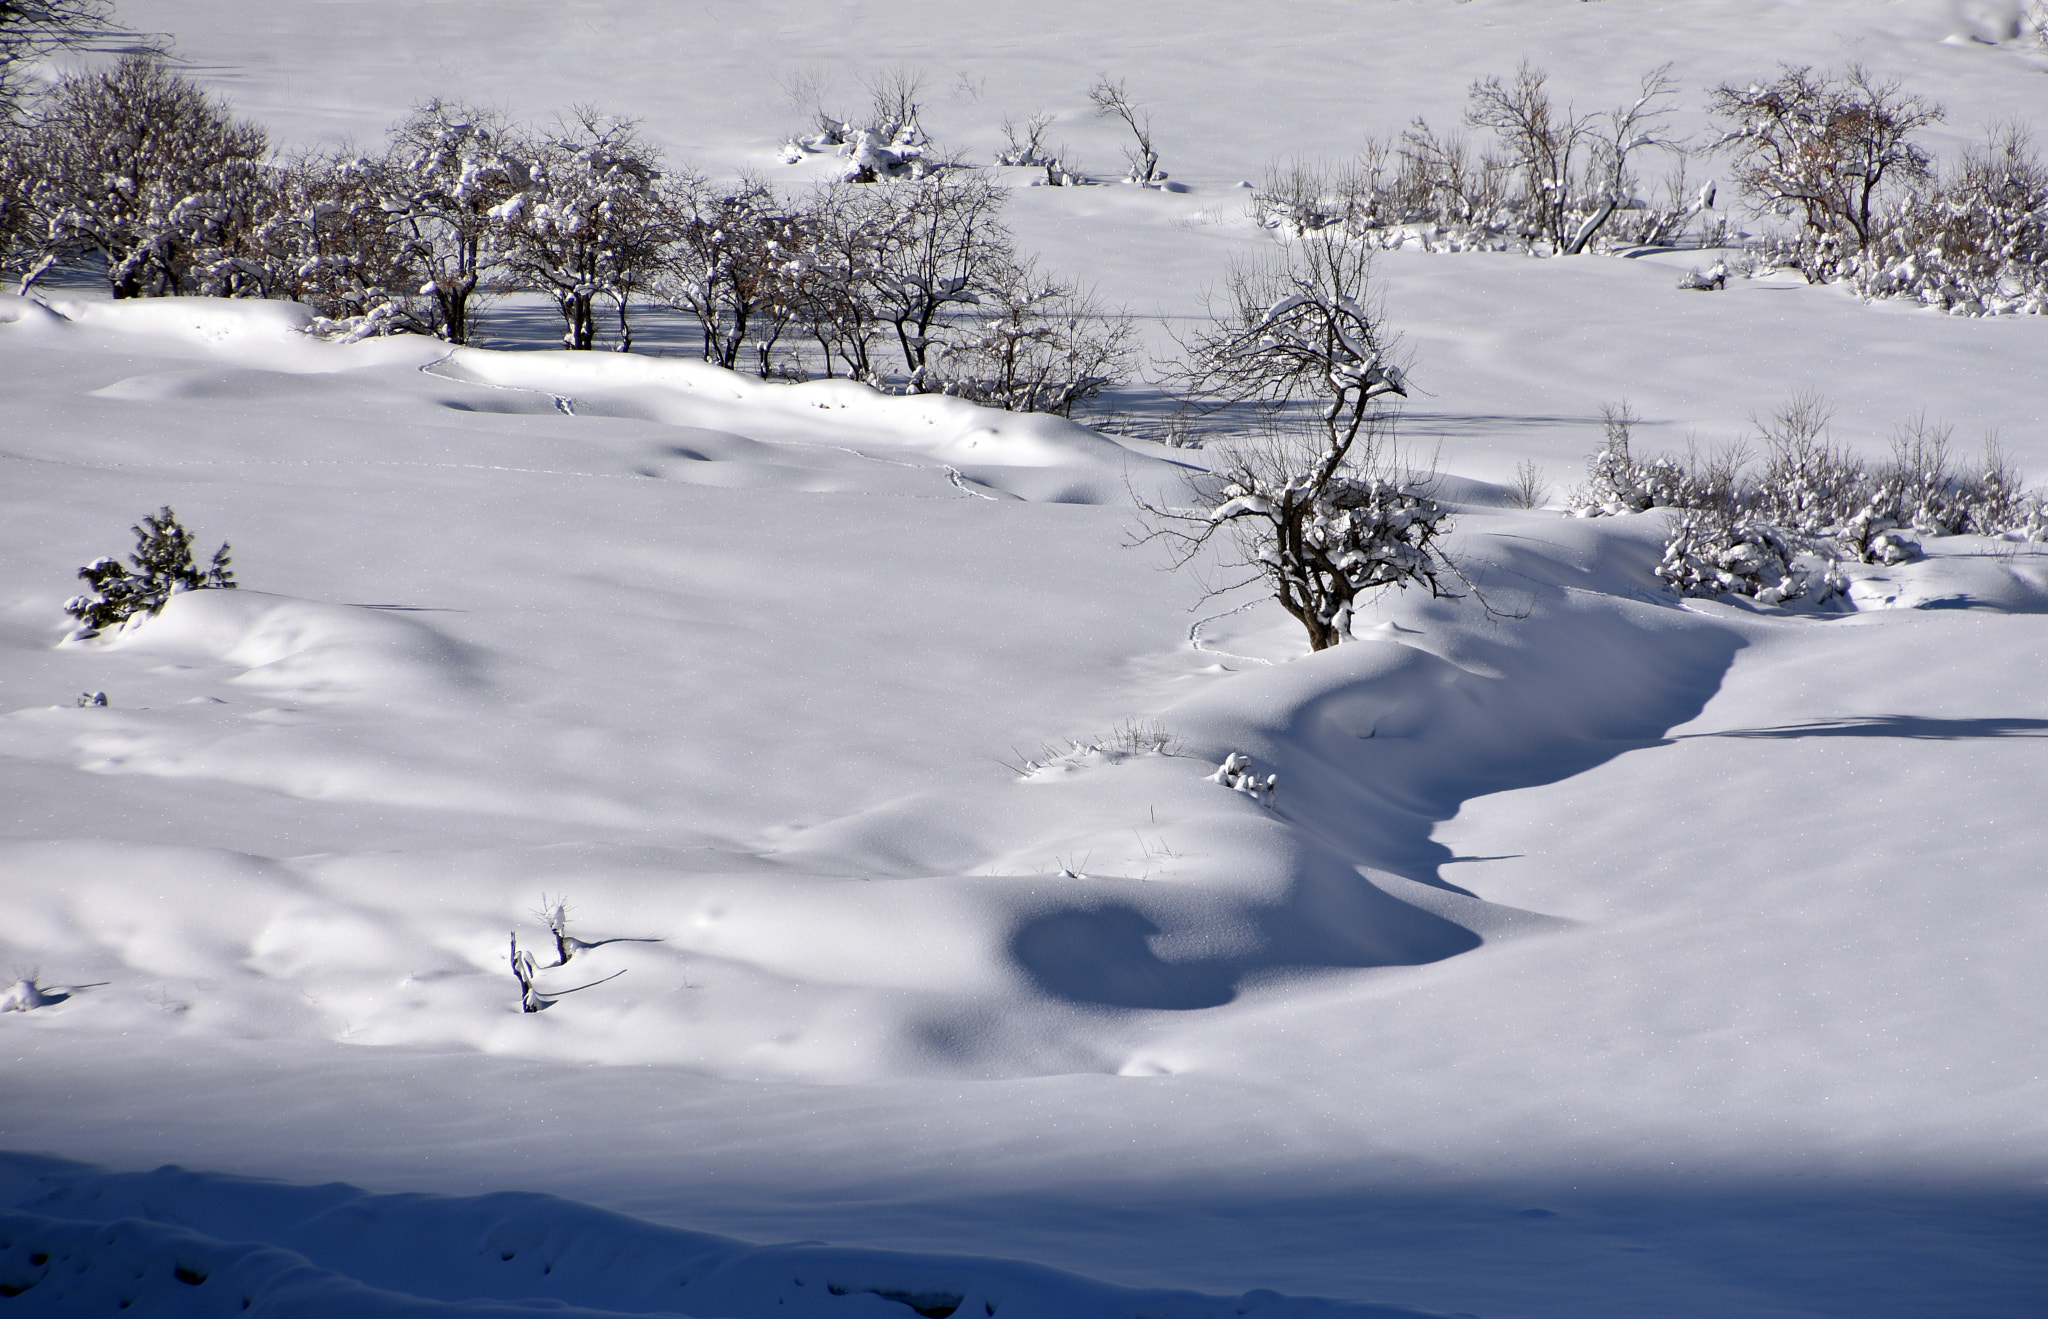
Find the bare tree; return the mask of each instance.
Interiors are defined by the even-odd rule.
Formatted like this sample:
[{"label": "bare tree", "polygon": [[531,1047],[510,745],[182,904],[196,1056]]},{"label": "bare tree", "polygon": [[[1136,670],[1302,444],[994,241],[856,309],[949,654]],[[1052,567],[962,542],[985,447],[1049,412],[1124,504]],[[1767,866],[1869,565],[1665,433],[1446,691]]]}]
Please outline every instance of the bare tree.
[{"label": "bare tree", "polygon": [[1593,128],[1593,210],[1581,220],[1561,251],[1567,255],[1579,255],[1619,208],[1630,204],[1634,181],[1629,161],[1634,154],[1649,147],[1682,152],[1680,145],[1663,136],[1664,126],[1673,112],[1677,84],[1668,63],[1643,75],[1636,100],[1605,114],[1605,129]]},{"label": "bare tree", "polygon": [[1251,574],[1219,590],[1262,582],[1305,630],[1312,650],[1326,649],[1346,639],[1357,600],[1388,587],[1424,586],[1435,596],[1453,595],[1447,584],[1460,578],[1437,544],[1448,516],[1401,460],[1394,443],[1395,413],[1386,400],[1407,394],[1405,376],[1393,357],[1395,342],[1371,296],[1371,253],[1328,228],[1291,242],[1285,260],[1233,273],[1230,305],[1211,330],[1189,345],[1185,381],[1210,405],[1245,402],[1267,405],[1271,422],[1264,435],[1227,447],[1221,463],[1195,487],[1193,509],[1143,504],[1149,525],[1139,542],[1164,541],[1177,567],[1189,563],[1223,533],[1238,551],[1234,564]]},{"label": "bare tree", "polygon": [[1569,103],[1559,107],[1549,94],[1545,72],[1524,61],[1511,83],[1492,76],[1471,85],[1465,122],[1494,132],[1511,154],[1514,166],[1522,172],[1526,191],[1525,204],[1539,234],[1557,252],[1564,252],[1570,240],[1569,216],[1580,169],[1580,154],[1593,144],[1593,117],[1576,115]]},{"label": "bare tree", "polygon": [[[118,33],[112,22],[112,7],[108,0],[0,0],[0,122],[12,118],[21,99],[18,71],[29,62],[59,48],[86,43]],[[144,40],[140,47],[151,53],[162,54],[158,43]]]},{"label": "bare tree", "polygon": [[1113,119],[1122,123],[1131,134],[1134,145],[1125,149],[1124,154],[1129,166],[1127,181],[1144,185],[1164,180],[1166,176],[1158,167],[1159,159],[1153,144],[1150,115],[1141,112],[1128,96],[1124,82],[1101,74],[1087,94],[1098,118]]},{"label": "bare tree", "polygon": [[1734,178],[1758,211],[1798,214],[1806,237],[1803,265],[1810,280],[1830,278],[1874,241],[1880,197],[1893,185],[1919,183],[1930,177],[1930,158],[1911,135],[1943,118],[1941,106],[1903,91],[1898,81],[1879,79],[1857,64],[1838,76],[1787,65],[1770,85],[1722,85],[1711,92],[1709,109],[1725,126],[1717,145],[1735,160]]}]

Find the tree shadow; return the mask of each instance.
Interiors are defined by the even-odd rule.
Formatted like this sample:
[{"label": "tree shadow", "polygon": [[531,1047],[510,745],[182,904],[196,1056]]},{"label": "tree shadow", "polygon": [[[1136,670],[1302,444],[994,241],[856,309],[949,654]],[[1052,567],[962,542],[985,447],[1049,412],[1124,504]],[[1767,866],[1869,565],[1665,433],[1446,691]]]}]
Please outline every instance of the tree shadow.
[{"label": "tree shadow", "polygon": [[2028,718],[1996,718],[1946,719],[1904,715],[1878,715],[1815,721],[1804,724],[1683,734],[1669,740],[1675,741],[1699,738],[1724,738],[1780,740],[1816,737],[1885,737],[1924,740],[1958,740],[2048,736],[2048,719]]}]

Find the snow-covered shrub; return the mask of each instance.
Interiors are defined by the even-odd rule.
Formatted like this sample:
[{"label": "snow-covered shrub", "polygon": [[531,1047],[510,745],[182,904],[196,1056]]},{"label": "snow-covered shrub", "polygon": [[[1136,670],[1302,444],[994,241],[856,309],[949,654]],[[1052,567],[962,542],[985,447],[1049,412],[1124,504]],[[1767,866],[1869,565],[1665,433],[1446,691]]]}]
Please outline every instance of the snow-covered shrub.
[{"label": "snow-covered shrub", "polygon": [[1878,238],[1861,254],[1853,274],[1856,287],[1864,296],[1912,299],[1957,314],[2048,313],[2048,166],[2038,157],[2025,127],[2008,123],[1997,130],[1987,144],[1970,148],[1933,189],[1909,197],[1890,212]]},{"label": "snow-covered shrub", "polygon": [[256,210],[265,185],[266,135],[253,124],[233,119],[225,108],[153,57],[132,54],[104,71],[67,76],[44,98],[28,128],[26,207],[46,252],[83,251],[104,257],[110,289],[116,298],[234,292],[234,249]]},{"label": "snow-covered shrub", "polygon": [[1106,735],[1084,738],[1069,738],[1060,743],[1043,745],[1034,756],[1015,751],[1016,763],[1004,762],[1021,778],[1031,778],[1049,770],[1069,771],[1093,764],[1115,765],[1129,759],[1147,756],[1176,756],[1180,754],[1181,738],[1153,720],[1127,719]]},{"label": "snow-covered shrub", "polygon": [[1150,528],[1139,541],[1165,540],[1178,566],[1191,560],[1220,532],[1231,536],[1250,581],[1264,581],[1285,610],[1305,627],[1312,650],[1323,650],[1348,638],[1354,603],[1385,588],[1425,587],[1435,596],[1453,595],[1446,584],[1459,576],[1439,546],[1449,515],[1428,493],[1427,481],[1406,470],[1393,447],[1393,417],[1382,399],[1407,393],[1403,374],[1390,355],[1394,340],[1371,303],[1371,252],[1325,229],[1287,243],[1283,262],[1233,272],[1231,308],[1192,347],[1183,377],[1193,395],[1212,406],[1254,402],[1273,408],[1274,423],[1264,436],[1232,445],[1193,490],[1195,508],[1144,505]]},{"label": "snow-covered shrub", "polygon": [[1685,510],[1677,515],[1655,574],[1680,596],[1709,597],[1731,594],[1753,598],[1764,604],[1782,604],[1807,593],[1807,577],[1794,565],[1799,549],[1783,532],[1767,523],[1732,518],[1710,510]]},{"label": "snow-covered shrub", "polygon": [[527,285],[553,297],[564,320],[564,347],[591,350],[596,338],[595,306],[602,297],[617,310],[620,351],[630,350],[629,306],[653,280],[670,242],[674,211],[664,188],[659,152],[639,139],[635,123],[581,109],[562,120],[557,131],[529,145],[523,156],[524,176],[517,190],[486,213],[503,227],[506,265]]},{"label": "snow-covered shrub", "polygon": [[1725,261],[1717,260],[1713,265],[1703,270],[1695,269],[1690,271],[1682,278],[1677,286],[1680,290],[1715,291],[1724,290],[1730,273]]},{"label": "snow-covered shrub", "polygon": [[1829,535],[1863,510],[1874,491],[1862,461],[1828,439],[1829,408],[1816,393],[1797,393],[1768,421],[1754,420],[1764,447],[1764,464],[1760,478],[1745,502],[1754,515],[1798,536]]},{"label": "snow-covered shrub", "polygon": [[1253,771],[1251,757],[1233,751],[1207,780],[1247,795],[1262,805],[1270,805],[1277,786],[1277,773],[1270,773],[1262,777]]},{"label": "snow-covered shrub", "polygon": [[1088,97],[1097,117],[1121,123],[1132,137],[1132,145],[1123,149],[1128,168],[1124,182],[1153,187],[1165,183],[1168,176],[1159,166],[1159,158],[1153,142],[1150,116],[1140,110],[1130,98],[1122,80],[1113,80],[1103,73],[1088,90]]},{"label": "snow-covered shrub", "polygon": [[846,119],[823,109],[820,84],[799,79],[805,85],[792,94],[808,102],[814,121],[814,132],[790,137],[780,157],[785,164],[795,164],[809,155],[832,152],[846,159],[839,176],[844,182],[873,183],[902,178],[920,179],[944,170],[950,164],[936,156],[920,122],[922,77],[902,68],[865,81],[871,102],[864,120]]},{"label": "snow-covered shrub", "polygon": [[1732,514],[1740,502],[1738,480],[1748,454],[1737,446],[1704,455],[1692,448],[1683,458],[1666,455],[1650,461],[1639,460],[1632,452],[1632,428],[1640,419],[1625,403],[1602,406],[1603,442],[1588,460],[1588,483],[1571,493],[1570,506],[1575,517],[1619,516],[1659,507],[1685,508]]},{"label": "snow-covered shrub", "polygon": [[39,971],[18,978],[14,984],[0,993],[0,1012],[25,1012],[67,1001],[71,994],[65,992],[56,992],[41,986]]},{"label": "snow-covered shrub", "polygon": [[92,594],[73,597],[64,607],[66,614],[80,622],[79,634],[85,635],[159,611],[172,594],[185,590],[236,587],[230,568],[229,545],[225,542],[216,550],[206,568],[200,568],[193,559],[191,535],[167,505],[132,528],[137,545],[130,557],[133,570],[111,557],[100,557],[79,570],[79,576],[92,587]]},{"label": "snow-covered shrub", "polygon": [[1129,316],[1104,310],[1089,291],[1038,271],[1027,261],[995,279],[970,312],[955,322],[960,335],[933,370],[943,391],[1000,409],[1071,416],[1074,407],[1129,377],[1133,365],[1135,329]]}]

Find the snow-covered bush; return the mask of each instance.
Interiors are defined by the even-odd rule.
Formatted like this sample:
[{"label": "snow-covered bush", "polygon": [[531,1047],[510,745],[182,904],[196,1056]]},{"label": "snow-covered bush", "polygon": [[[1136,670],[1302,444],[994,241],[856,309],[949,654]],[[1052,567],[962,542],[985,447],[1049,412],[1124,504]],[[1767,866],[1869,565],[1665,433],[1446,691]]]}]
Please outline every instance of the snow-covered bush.
[{"label": "snow-covered bush", "polygon": [[66,1001],[71,994],[48,989],[39,984],[40,972],[32,972],[27,975],[18,977],[15,983],[0,993],[0,1012],[27,1012]]},{"label": "snow-covered bush", "polygon": [[130,557],[133,570],[111,557],[100,557],[79,570],[79,577],[90,585],[93,594],[74,597],[65,604],[65,613],[80,622],[79,634],[88,634],[158,612],[173,593],[187,590],[234,587],[227,542],[218,547],[206,568],[200,568],[193,558],[191,534],[179,523],[173,510],[167,505],[132,528],[137,545]]},{"label": "snow-covered bush", "polygon": [[1754,420],[1764,447],[1764,467],[1750,497],[1744,501],[1754,515],[1799,536],[1828,535],[1857,514],[1869,500],[1872,485],[1861,460],[1828,439],[1829,408],[1816,393],[1795,394],[1769,421]]},{"label": "snow-covered bush", "polygon": [[1588,482],[1570,495],[1570,509],[1576,517],[1614,516],[1661,507],[1692,509],[1732,515],[1740,502],[1738,483],[1746,452],[1735,447],[1704,455],[1691,448],[1683,458],[1666,455],[1650,461],[1639,460],[1632,451],[1632,428],[1640,419],[1625,403],[1602,406],[1603,442],[1588,460]]},{"label": "snow-covered bush", "polygon": [[1681,290],[1696,291],[1723,291],[1730,274],[1726,261],[1718,260],[1708,268],[1691,270],[1681,279],[1677,287]]},{"label": "snow-covered bush", "polygon": [[865,82],[871,102],[864,120],[846,119],[823,109],[819,84],[808,82],[792,95],[807,101],[814,120],[814,132],[793,136],[784,144],[782,162],[794,164],[813,154],[833,152],[846,160],[839,176],[843,182],[873,183],[902,178],[920,179],[944,170],[950,164],[936,156],[920,122],[923,79],[909,70],[896,69]]},{"label": "snow-covered bush", "polygon": [[1106,735],[1082,738],[1068,738],[1058,743],[1047,743],[1032,755],[1013,751],[1015,762],[1003,762],[1022,778],[1031,778],[1052,770],[1066,772],[1095,764],[1114,765],[1133,758],[1148,756],[1172,757],[1180,754],[1181,742],[1179,737],[1154,720],[1126,719]]},{"label": "snow-covered bush", "polygon": [[1795,565],[1799,547],[1779,529],[1764,522],[1734,519],[1716,511],[1687,509],[1676,516],[1661,562],[1654,571],[1676,594],[1689,597],[1713,597],[1730,594],[1753,598],[1764,604],[1782,604],[1808,593],[1807,577]]},{"label": "snow-covered bush", "polygon": [[1277,787],[1277,773],[1269,773],[1262,777],[1254,771],[1251,757],[1232,751],[1214,773],[1206,777],[1209,781],[1241,793],[1264,805],[1270,806]]},{"label": "snow-covered bush", "polygon": [[[1525,64],[1511,80],[1484,78],[1469,87],[1466,126],[1484,131],[1490,140],[1483,150],[1416,117],[1395,143],[1371,138],[1354,164],[1334,171],[1297,163],[1271,170],[1251,201],[1255,217],[1267,227],[1297,234],[1338,227],[1357,241],[1378,247],[1398,247],[1413,242],[1430,250],[1519,250],[1567,255],[1611,244],[1667,243],[1711,202],[1711,188],[1692,198],[1684,186],[1684,147],[1662,133],[1677,89],[1667,67],[1649,72],[1632,102],[1603,114],[1580,115],[1552,97],[1545,72]],[[1666,204],[1656,206],[1639,197],[1635,162],[1649,148],[1678,157]]]},{"label": "snow-covered bush", "polygon": [[104,71],[72,75],[60,81],[38,108],[28,129],[26,207],[46,252],[83,251],[103,257],[115,298],[235,292],[236,248],[264,193],[267,139],[261,128],[232,118],[225,108],[153,57],[132,54]]},{"label": "snow-covered bush", "polygon": [[1145,505],[1150,527],[1139,541],[1164,540],[1179,566],[1195,558],[1219,532],[1230,536],[1250,577],[1221,589],[1262,581],[1306,631],[1312,650],[1327,649],[1348,637],[1354,603],[1385,588],[1420,586],[1441,597],[1458,574],[1439,547],[1449,516],[1429,495],[1426,480],[1405,469],[1393,445],[1393,414],[1382,400],[1407,393],[1404,375],[1392,358],[1393,339],[1372,303],[1371,252],[1326,229],[1288,243],[1282,261],[1233,272],[1231,307],[1191,347],[1184,378],[1195,398],[1208,404],[1263,403],[1273,420],[1265,436],[1232,444],[1195,488],[1193,509]]}]

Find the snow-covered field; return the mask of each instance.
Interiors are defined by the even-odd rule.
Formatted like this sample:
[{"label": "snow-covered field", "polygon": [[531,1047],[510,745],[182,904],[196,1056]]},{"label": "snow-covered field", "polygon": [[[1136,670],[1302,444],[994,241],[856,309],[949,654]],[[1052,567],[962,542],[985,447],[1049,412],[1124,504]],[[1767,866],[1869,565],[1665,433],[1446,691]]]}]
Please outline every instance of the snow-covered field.
[{"label": "snow-covered field", "polygon": [[[1320,655],[1270,600],[1234,613],[1132,540],[1136,498],[1170,499],[1201,452],[841,383],[766,385],[678,356],[539,353],[517,314],[485,327],[504,348],[311,339],[295,306],[191,300],[111,304],[81,285],[0,309],[0,966],[56,1000],[0,1021],[0,1315],[147,1314],[669,1313],[833,1319],[1065,1315],[2031,1315],[2048,1306],[2047,545],[1958,536],[1856,583],[1856,611],[1824,616],[1683,601],[1657,589],[1664,514],[1585,520],[1511,508],[1502,483],[1533,459],[1560,497],[1599,438],[1599,405],[1627,398],[1647,450],[1731,439],[1801,389],[1833,402],[1836,438],[1873,457],[1912,415],[2000,437],[2035,484],[2048,478],[2048,318],[1944,318],[1767,277],[1704,296],[1674,287],[1697,255],[1549,260],[1400,250],[1378,268],[1418,386],[1403,434],[1439,455],[1459,559],[1496,608],[1394,595]],[[777,79],[923,70],[939,136],[985,159],[1002,115],[1060,110],[1083,161],[1115,159],[1081,94],[1103,68],[1151,102],[1166,166],[1187,190],[1017,189],[1008,215],[1022,245],[1142,316],[1156,352],[1196,321],[1231,260],[1267,245],[1235,185],[1288,155],[1333,157],[1420,114],[1455,123],[1468,81],[1529,57],[1600,105],[1668,58],[1687,88],[1858,58],[1950,107],[1937,147],[2015,115],[2048,132],[2048,53],[1998,41],[2000,5],[1919,0],[1386,0],[963,9],[922,0],[717,6],[130,1],[125,22],[172,33],[196,76],[288,141],[374,140],[418,98],[468,96],[528,117],[595,100],[703,170],[769,170],[793,121]],[[208,549],[229,539],[242,590],[185,593],[140,628],[60,645],[79,564],[128,549],[130,522],[168,503]],[[542,897],[566,899],[577,949],[546,1012],[520,1013],[505,940],[547,950]],[[1209,780],[1233,751],[1279,779],[1269,804]]]}]

